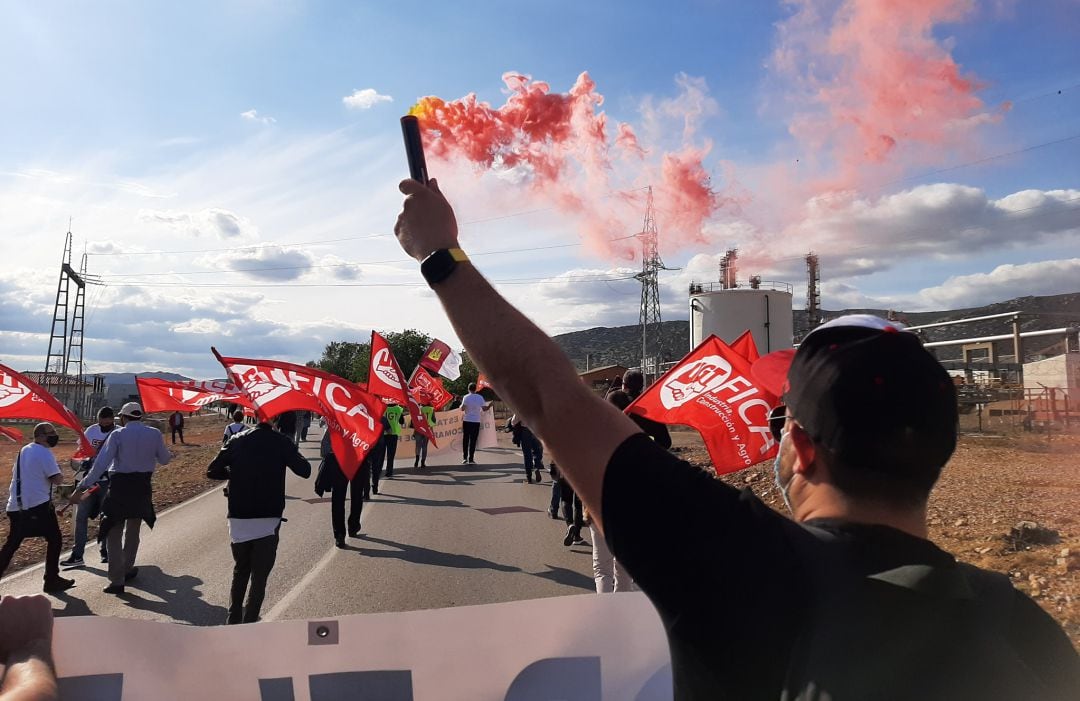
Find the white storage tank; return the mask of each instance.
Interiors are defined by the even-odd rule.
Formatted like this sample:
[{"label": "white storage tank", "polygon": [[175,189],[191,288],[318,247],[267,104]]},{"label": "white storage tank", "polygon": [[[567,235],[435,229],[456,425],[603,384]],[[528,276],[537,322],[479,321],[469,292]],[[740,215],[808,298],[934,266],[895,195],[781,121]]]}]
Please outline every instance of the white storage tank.
[{"label": "white storage tank", "polygon": [[761,281],[756,288],[744,287],[724,289],[720,283],[693,283],[690,290],[690,313],[691,349],[697,346],[707,337],[714,334],[727,343],[732,342],[749,328],[761,354],[793,347],[793,298],[791,284]]}]

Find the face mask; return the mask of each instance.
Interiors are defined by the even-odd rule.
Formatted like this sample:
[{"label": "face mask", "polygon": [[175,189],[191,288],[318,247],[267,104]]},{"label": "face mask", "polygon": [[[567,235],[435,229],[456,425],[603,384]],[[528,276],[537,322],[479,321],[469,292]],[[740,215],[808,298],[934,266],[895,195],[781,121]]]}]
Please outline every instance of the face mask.
[{"label": "face mask", "polygon": [[103,433],[107,433],[112,431],[115,427],[115,423],[111,422],[107,424],[99,424],[99,427]]},{"label": "face mask", "polygon": [[781,469],[781,456],[783,439],[787,436],[786,432],[781,435],[780,443],[778,447],[778,451],[774,463],[774,480],[777,487],[781,494],[788,511],[793,514],[793,511],[788,492],[791,483],[791,479],[786,486],[782,484],[780,475]]},{"label": "face mask", "polygon": [[59,438],[56,434],[47,436],[46,440],[49,447],[54,447],[58,444]]}]

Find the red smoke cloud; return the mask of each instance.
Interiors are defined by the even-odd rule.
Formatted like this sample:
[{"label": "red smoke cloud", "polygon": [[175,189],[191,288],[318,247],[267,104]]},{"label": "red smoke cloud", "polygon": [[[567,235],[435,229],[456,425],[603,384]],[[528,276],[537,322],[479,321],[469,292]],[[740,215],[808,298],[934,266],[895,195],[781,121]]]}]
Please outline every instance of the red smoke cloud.
[{"label": "red smoke cloud", "polygon": [[899,174],[906,168],[935,164],[972,147],[971,126],[1000,118],[1000,110],[991,114],[976,93],[982,84],[973,76],[964,74],[945,43],[932,34],[937,25],[965,20],[974,9],[971,0],[787,0],[796,12],[778,27],[779,41],[771,66],[791,80],[796,111],[789,121],[789,129],[801,147],[801,155],[818,169],[821,179],[813,185],[814,194],[833,189],[857,189]]},{"label": "red smoke cloud", "polygon": [[509,96],[503,106],[495,108],[471,95],[449,102],[434,96],[420,99],[410,112],[419,118],[427,151],[434,159],[463,159],[483,169],[517,170],[535,194],[580,221],[588,244],[594,251],[632,257],[639,246],[627,236],[639,230],[644,213],[644,197],[625,195],[625,191],[647,185],[653,185],[662,246],[669,248],[702,240],[702,230],[707,221],[730,200],[715,192],[703,162],[709,148],[689,145],[677,153],[657,153],[642,146],[632,126],[619,122],[612,141],[606,114],[599,109],[604,99],[587,73],[582,73],[567,93],[554,93],[548,84],[513,72],[502,76]]},{"label": "red smoke cloud", "polygon": [[[638,243],[628,236],[640,230],[644,202],[642,186],[653,185],[663,253],[716,240],[781,258],[813,246],[823,253],[848,250],[859,232],[815,232],[809,224],[823,208],[843,212],[854,200],[881,194],[885,185],[914,172],[979,157],[978,125],[999,121],[1008,105],[990,110],[977,94],[983,84],[955,61],[948,41],[935,35],[943,25],[967,20],[973,13],[973,0],[787,0],[792,15],[777,26],[777,45],[769,66],[779,79],[786,122],[794,143],[776,145],[772,153],[794,153],[744,167],[718,160],[726,175],[722,184],[711,179],[707,160],[713,145],[698,135],[703,121],[719,111],[703,80],[678,75],[679,96],[656,103],[646,97],[641,106],[641,131],[625,123],[611,124],[602,109],[604,100],[590,76],[584,72],[566,93],[553,92],[548,84],[517,73],[505,73],[506,102],[497,108],[471,95],[452,101],[426,96],[415,107],[432,158],[473,164],[478,170],[508,173],[541,200],[576,219],[592,251],[628,258],[637,253]],[[682,145],[667,151],[658,144],[670,140]],[[732,173],[748,184],[742,190]],[[668,123],[681,120],[682,132]]]}]

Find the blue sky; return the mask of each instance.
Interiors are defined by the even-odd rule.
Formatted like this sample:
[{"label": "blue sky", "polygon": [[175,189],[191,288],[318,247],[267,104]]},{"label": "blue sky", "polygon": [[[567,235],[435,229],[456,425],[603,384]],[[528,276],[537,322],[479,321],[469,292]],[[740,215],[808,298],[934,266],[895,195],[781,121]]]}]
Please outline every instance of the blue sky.
[{"label": "blue sky", "polygon": [[[644,129],[645,105],[680,104],[679,74],[705,79],[712,111],[691,139],[713,144],[705,165],[723,185],[726,162],[753,187],[754,206],[803,207],[798,195],[760,189],[762,168],[809,157],[787,131],[798,106],[770,63],[781,23],[797,8],[773,2],[586,2],[339,3],[289,2],[6,4],[0,10],[0,86],[0,254],[5,262],[0,288],[12,303],[0,314],[0,360],[33,370],[43,363],[59,252],[70,215],[78,247],[91,251],[91,271],[114,284],[92,290],[87,350],[92,370],[173,369],[193,375],[220,375],[204,351],[213,342],[231,355],[262,353],[299,361],[311,359],[328,339],[364,337],[368,330],[416,327],[453,340],[446,320],[388,234],[400,205],[395,183],[406,173],[396,118],[420,95],[458,98],[472,91],[496,106],[504,101],[502,72],[521,71],[563,92],[586,69],[596,82],[609,117]],[[777,231],[752,220],[711,222],[703,244],[664,250],[666,261],[684,270],[668,275],[663,292],[666,318],[685,317],[687,281],[711,278],[725,246],[747,250],[749,270],[796,283],[796,305],[802,305],[801,253],[810,247],[823,251],[826,308],[871,304],[911,309],[970,306],[1020,295],[1077,291],[1080,174],[1080,83],[1080,3],[1070,0],[1023,3],[978,1],[962,21],[937,24],[932,35],[963,69],[978,78],[988,110],[1009,99],[1014,105],[995,123],[972,127],[973,138],[932,162],[906,168],[854,196],[851,207]],[[471,252],[553,246],[545,251],[477,257],[478,262],[509,296],[551,332],[635,322],[638,292],[632,281],[580,282],[581,276],[619,278],[637,264],[586,254],[573,219],[538,205],[520,187],[450,163],[441,178],[459,210],[463,223],[463,242]],[[393,99],[351,110],[342,99],[364,88]],[[809,0],[809,4],[831,12],[843,3]],[[241,266],[293,269],[238,274]],[[1001,158],[995,156],[1057,141],[1061,143]],[[347,288],[316,287],[328,282],[374,286]],[[666,146],[677,141],[675,130],[657,136]],[[200,252],[132,256],[152,250]]]}]

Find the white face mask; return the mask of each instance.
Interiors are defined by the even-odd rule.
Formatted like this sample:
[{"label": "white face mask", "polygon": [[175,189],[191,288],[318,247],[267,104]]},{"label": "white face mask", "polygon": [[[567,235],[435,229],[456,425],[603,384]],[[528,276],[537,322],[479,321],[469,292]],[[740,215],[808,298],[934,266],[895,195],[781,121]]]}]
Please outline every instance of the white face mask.
[{"label": "white face mask", "polygon": [[781,459],[783,440],[789,434],[783,431],[778,446],[778,451],[774,463],[774,481],[781,494],[788,511],[793,514],[793,509],[790,500],[788,491],[794,476],[788,481],[787,485],[782,485],[780,476],[781,466]]}]

